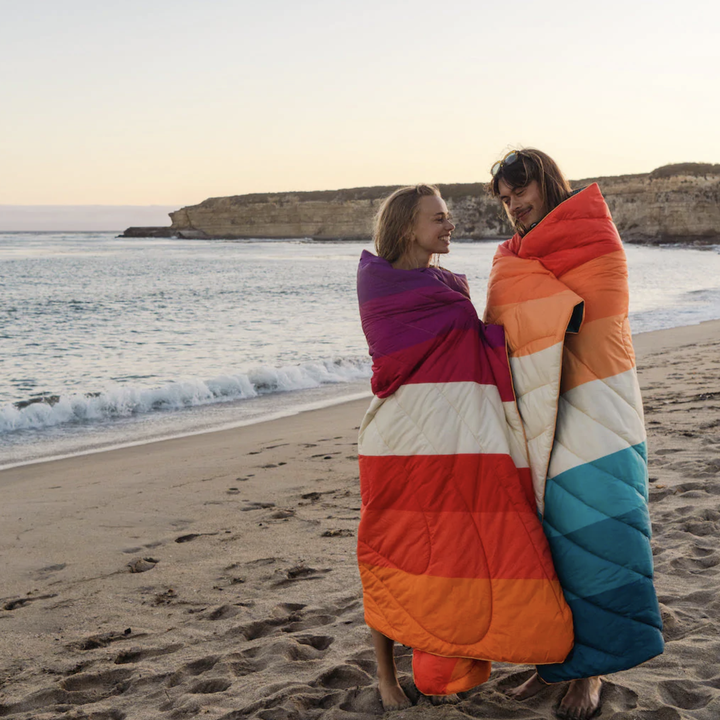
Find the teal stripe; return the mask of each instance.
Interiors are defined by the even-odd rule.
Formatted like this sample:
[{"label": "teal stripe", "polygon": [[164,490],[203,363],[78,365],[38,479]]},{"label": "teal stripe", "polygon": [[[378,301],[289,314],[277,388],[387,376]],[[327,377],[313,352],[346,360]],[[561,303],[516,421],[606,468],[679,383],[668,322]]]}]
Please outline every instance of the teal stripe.
[{"label": "teal stripe", "polygon": [[649,539],[628,526],[613,520],[607,520],[573,535],[562,535],[546,523],[545,527],[559,580],[564,590],[580,597],[596,595],[640,581],[653,578],[652,559]]},{"label": "teal stripe", "polygon": [[[631,522],[636,529],[650,537],[650,521],[647,512],[647,455],[646,442],[639,444],[588,463],[573,468],[547,480],[545,495],[545,519],[562,534],[570,533],[608,518],[623,518],[627,522]],[[630,511],[645,508],[644,515],[627,516]]]},{"label": "teal stripe", "polygon": [[647,450],[644,442],[565,472],[547,480],[543,525],[548,538],[557,574],[573,614],[577,646],[563,664],[541,667],[541,675],[549,682],[612,673],[638,664],[663,651],[659,610],[652,582],[651,526],[647,506]]}]

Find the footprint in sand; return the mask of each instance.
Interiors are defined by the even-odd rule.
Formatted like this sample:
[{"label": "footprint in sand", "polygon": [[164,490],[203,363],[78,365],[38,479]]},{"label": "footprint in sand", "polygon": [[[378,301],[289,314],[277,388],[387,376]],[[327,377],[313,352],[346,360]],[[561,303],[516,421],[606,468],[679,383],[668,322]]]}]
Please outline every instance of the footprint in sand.
[{"label": "footprint in sand", "polygon": [[285,576],[273,584],[277,587],[284,586],[299,581],[320,579],[325,574],[332,571],[332,568],[317,569],[304,565],[302,563],[285,570],[277,570],[275,574]]},{"label": "footprint in sand", "polygon": [[68,649],[86,651],[105,647],[110,644],[115,642],[128,639],[131,635],[135,638],[144,637],[144,633],[132,635],[132,628],[127,628],[121,632],[110,632],[92,635],[81,640],[70,643],[66,646]]},{"label": "footprint in sand", "polygon": [[[311,717],[316,718],[323,717],[320,711],[336,707],[342,700],[345,694],[338,691],[330,692],[323,688],[312,688],[305,684],[293,682],[284,682],[270,685],[264,688],[265,698],[250,704],[232,714],[232,720],[240,720],[240,718],[263,718],[267,720],[298,720]],[[231,720],[229,715],[226,720]]]},{"label": "footprint in sand", "polygon": [[317,491],[310,492],[300,495],[301,499],[307,501],[302,503],[297,503],[300,505],[315,504],[323,497],[321,496],[331,494],[335,491],[330,491],[325,491],[321,492]]},{"label": "footprint in sand", "polygon": [[136,663],[140,661],[167,655],[174,653],[185,647],[183,643],[177,643],[159,648],[133,648],[122,651],[115,657],[114,662],[116,665],[125,664]]},{"label": "footprint in sand", "polygon": [[211,694],[225,691],[232,686],[232,681],[224,678],[215,678],[213,679],[201,680],[193,684],[187,691],[192,694]]},{"label": "footprint in sand", "polygon": [[192,533],[180,536],[175,539],[175,543],[182,543],[189,542],[203,536],[214,536],[220,534],[216,532],[211,532],[209,533]]},{"label": "footprint in sand", "polygon": [[237,676],[242,676],[262,671],[274,665],[290,662],[313,663],[323,658],[327,652],[334,639],[328,636],[301,636],[297,637],[288,637],[268,645],[257,646],[235,654],[235,660],[231,666],[233,673]]},{"label": "footprint in sand", "polygon": [[699,521],[697,522],[688,522],[683,525],[682,529],[686,532],[698,537],[712,536],[716,536],[719,530],[717,522],[711,521]]},{"label": "footprint in sand", "polygon": [[151,557],[147,557],[145,558],[137,558],[127,564],[130,573],[140,573],[152,570],[157,564],[160,561]]},{"label": "footprint in sand", "polygon": [[685,710],[692,710],[706,707],[712,700],[714,696],[711,690],[707,688],[699,687],[694,683],[688,680],[665,680],[658,683],[659,694],[668,705]]},{"label": "footprint in sand", "polygon": [[322,674],[312,685],[318,685],[325,688],[332,689],[345,689],[370,685],[373,681],[369,674],[365,672],[356,666],[347,664],[342,664],[331,669]]},{"label": "footprint in sand", "polygon": [[51,574],[61,571],[67,567],[66,563],[61,563],[59,564],[55,564],[44,567],[37,570],[35,574],[40,578],[44,578]]},{"label": "footprint in sand", "polygon": [[362,670],[370,675],[374,675],[376,668],[376,663],[374,651],[371,649],[366,649],[352,655],[348,658],[348,662],[361,668]]},{"label": "footprint in sand", "polygon": [[719,495],[720,493],[720,486],[713,483],[708,483],[688,482],[676,486],[676,490],[678,494],[688,497],[687,493],[694,491],[698,491],[704,494]]},{"label": "footprint in sand", "polygon": [[[26,717],[38,717],[37,711],[44,712],[52,707],[56,710],[61,708],[70,710],[70,706],[83,706],[101,701],[124,692],[130,684],[121,676],[108,672],[93,675],[78,676],[61,682],[60,687],[42,690],[33,693],[17,703],[7,704],[0,704],[0,716],[4,717],[21,713]],[[117,710],[99,711],[88,716],[83,713],[79,716],[73,715],[75,717],[91,717],[95,720],[124,720],[125,714]]]},{"label": "footprint in sand", "polygon": [[279,509],[270,515],[270,519],[274,519],[276,520],[281,519],[285,520],[295,516],[295,510],[289,509]]},{"label": "footprint in sand", "polygon": [[34,596],[27,596],[8,600],[3,603],[2,610],[11,611],[25,606],[31,603],[39,600],[50,599],[57,597],[57,594],[49,594]]},{"label": "footprint in sand", "polygon": [[179,672],[187,674],[191,676],[198,676],[212,669],[220,661],[220,656],[216,655],[211,655],[188,663],[181,668]]},{"label": "footprint in sand", "polygon": [[240,611],[237,606],[224,604],[210,611],[205,617],[209,620],[214,621],[228,619],[236,616]]},{"label": "footprint in sand", "polygon": [[332,530],[328,530],[321,533],[321,537],[354,537],[354,531],[347,529],[334,529]]},{"label": "footprint in sand", "polygon": [[262,509],[267,509],[275,507],[275,503],[271,502],[265,502],[247,501],[245,506],[240,509],[243,511],[250,511]]},{"label": "footprint in sand", "polygon": [[321,458],[326,460],[333,459],[333,457],[341,454],[339,450],[335,452],[329,453],[322,453],[314,455],[311,456],[311,459],[316,459]]},{"label": "footprint in sand", "polygon": [[60,687],[65,690],[72,692],[86,691],[91,690],[117,690],[119,684],[128,679],[133,674],[133,670],[127,669],[112,669],[96,673],[82,673],[70,676],[60,682]]},{"label": "footprint in sand", "polygon": [[175,590],[169,587],[166,591],[156,594],[151,602],[152,607],[153,606],[167,605],[171,604],[179,598]]}]

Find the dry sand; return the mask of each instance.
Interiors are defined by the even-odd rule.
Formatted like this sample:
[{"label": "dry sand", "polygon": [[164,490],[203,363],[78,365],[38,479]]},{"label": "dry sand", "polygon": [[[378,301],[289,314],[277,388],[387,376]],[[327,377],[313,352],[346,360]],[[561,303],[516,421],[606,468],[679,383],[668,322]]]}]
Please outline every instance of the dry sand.
[{"label": "dry sand", "polygon": [[[13,469],[0,473],[0,717],[114,720],[198,717],[227,720],[250,717],[278,720],[321,718],[367,720],[382,713],[374,682],[374,660],[362,614],[361,591],[353,553],[360,506],[355,435],[368,401],[364,400],[253,426]],[[649,429],[651,497],[658,590],[666,625],[667,653],[642,666],[607,679],[600,718],[659,720],[720,718],[720,598],[718,594],[720,552],[720,321],[636,337],[636,345]],[[502,691],[528,676],[531,668],[497,664],[489,683],[464,695],[458,705],[435,707],[411,689],[408,649],[397,648],[405,688],[418,705],[390,716],[401,718],[551,718],[561,690],[552,687],[523,704],[506,698]]]}]

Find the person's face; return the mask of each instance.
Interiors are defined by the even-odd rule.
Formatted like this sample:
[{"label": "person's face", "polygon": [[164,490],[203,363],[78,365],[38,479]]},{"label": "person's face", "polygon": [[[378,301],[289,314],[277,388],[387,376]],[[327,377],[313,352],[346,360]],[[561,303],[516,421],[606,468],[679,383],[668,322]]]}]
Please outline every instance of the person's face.
[{"label": "person's face", "polygon": [[501,179],[498,184],[499,198],[510,220],[516,228],[527,230],[542,219],[547,213],[547,208],[538,182],[534,179],[524,187],[512,188]]},{"label": "person's face", "polygon": [[412,230],[411,249],[419,255],[427,256],[427,263],[433,254],[444,254],[449,252],[450,236],[455,227],[451,220],[446,204],[442,198],[435,196],[422,196],[419,201],[416,219]]}]

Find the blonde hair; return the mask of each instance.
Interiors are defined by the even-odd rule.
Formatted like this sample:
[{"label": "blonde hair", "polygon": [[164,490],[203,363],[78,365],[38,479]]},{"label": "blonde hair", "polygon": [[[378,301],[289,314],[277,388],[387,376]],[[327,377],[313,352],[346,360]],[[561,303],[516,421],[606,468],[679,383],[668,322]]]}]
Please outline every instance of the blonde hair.
[{"label": "blonde hair", "polygon": [[410,245],[412,231],[416,218],[420,199],[425,196],[435,196],[440,197],[440,192],[435,186],[423,184],[401,188],[392,193],[382,204],[375,218],[373,238],[376,251],[379,256],[391,263],[395,262],[402,257]]}]

